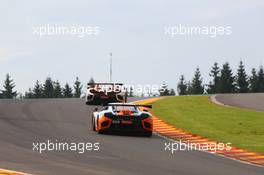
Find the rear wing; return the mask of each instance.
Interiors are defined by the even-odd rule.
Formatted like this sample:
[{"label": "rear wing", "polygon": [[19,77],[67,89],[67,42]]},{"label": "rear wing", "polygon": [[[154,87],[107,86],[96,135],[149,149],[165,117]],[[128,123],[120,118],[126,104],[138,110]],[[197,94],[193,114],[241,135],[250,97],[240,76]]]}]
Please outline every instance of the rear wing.
[{"label": "rear wing", "polygon": [[137,105],[133,104],[125,104],[119,103],[121,104],[105,104],[102,106],[134,106],[139,107],[152,108],[152,105],[142,105],[138,104],[140,105],[135,104]]}]

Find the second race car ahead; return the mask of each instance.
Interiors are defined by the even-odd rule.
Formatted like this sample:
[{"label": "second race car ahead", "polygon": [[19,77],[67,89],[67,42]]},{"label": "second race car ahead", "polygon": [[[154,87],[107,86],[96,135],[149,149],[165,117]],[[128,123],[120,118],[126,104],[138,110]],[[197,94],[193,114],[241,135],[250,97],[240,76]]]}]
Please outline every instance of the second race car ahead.
[{"label": "second race car ahead", "polygon": [[134,132],[142,134],[142,135],[150,137],[152,135],[153,127],[153,120],[151,114],[144,108],[151,108],[151,105],[136,105],[128,103],[111,103],[106,105],[100,110],[99,112],[97,108],[96,108],[92,116],[92,126],[93,130],[98,132],[99,133],[103,133],[107,131],[113,131],[124,132],[122,131],[130,132]]},{"label": "second race car ahead", "polygon": [[87,105],[98,105],[105,104],[113,102],[126,102],[127,98],[127,93],[125,89],[123,88],[123,84],[121,83],[88,83],[88,85],[85,99]]}]

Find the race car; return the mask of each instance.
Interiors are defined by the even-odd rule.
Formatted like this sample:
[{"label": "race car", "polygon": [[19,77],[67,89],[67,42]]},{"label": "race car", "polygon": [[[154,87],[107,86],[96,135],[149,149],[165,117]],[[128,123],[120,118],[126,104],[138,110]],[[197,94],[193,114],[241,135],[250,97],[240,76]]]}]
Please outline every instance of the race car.
[{"label": "race car", "polygon": [[123,87],[123,84],[121,83],[88,83],[85,99],[87,105],[100,105],[109,103],[114,102],[126,102],[127,98],[127,93]]},{"label": "race car", "polygon": [[92,115],[92,129],[100,134],[110,131],[119,132],[129,132],[138,133],[144,136],[148,137],[152,136],[153,126],[153,122],[152,115],[148,112],[147,108],[152,108],[152,106],[150,105],[138,105],[127,103],[111,103],[106,105],[100,110],[99,111],[96,107]]}]

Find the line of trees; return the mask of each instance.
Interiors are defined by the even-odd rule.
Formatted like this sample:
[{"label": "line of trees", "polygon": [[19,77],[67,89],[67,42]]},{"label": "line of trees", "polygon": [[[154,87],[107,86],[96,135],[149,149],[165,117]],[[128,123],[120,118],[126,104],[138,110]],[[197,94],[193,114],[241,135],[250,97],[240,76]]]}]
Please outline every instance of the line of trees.
[{"label": "line of trees", "polygon": [[[257,69],[253,68],[250,75],[247,75],[244,64],[241,60],[235,74],[233,72],[228,62],[224,63],[220,69],[218,62],[212,66],[209,74],[211,78],[211,80],[208,84],[204,84],[199,68],[196,69],[193,77],[191,81],[186,81],[184,75],[181,75],[177,86],[177,90],[179,95],[199,94],[206,94],[229,93],[246,93],[250,92],[253,93],[264,92],[264,69],[262,65]],[[39,81],[36,81],[35,85],[27,91],[23,97],[28,98],[73,98],[71,97],[79,98],[81,95],[83,86],[77,76],[72,88],[67,82],[63,87],[62,87],[59,81],[53,81],[49,76],[42,85]],[[8,73],[4,82],[3,89],[0,89],[0,98],[10,99],[14,98],[19,94],[14,89],[15,85],[14,81]],[[159,96],[164,96],[175,95],[174,89],[169,89],[167,85],[164,82],[159,92]],[[129,96],[134,96],[133,88]],[[92,77],[89,82],[94,82]]]},{"label": "line of trees", "polygon": [[[22,94],[22,97],[27,98],[76,98],[80,98],[82,91],[83,86],[79,80],[77,76],[73,86],[72,88],[67,82],[63,87],[62,87],[59,81],[53,81],[49,76],[42,85],[38,80],[37,80],[33,88],[29,88],[29,90],[25,93],[24,97]],[[15,86],[14,80],[10,78],[12,77],[8,74],[6,76],[5,82],[4,80],[3,90],[0,90],[0,99],[11,99],[16,98],[17,94],[18,95],[17,91],[14,90]]]},{"label": "line of trees", "polygon": [[164,81],[163,84],[162,84],[160,89],[159,90],[159,96],[175,96],[176,94],[174,89],[173,88],[169,88],[167,84],[166,85]]},{"label": "line of trees", "polygon": [[181,75],[179,81],[177,88],[179,95],[200,94],[205,94],[228,93],[248,93],[250,92],[255,93],[260,92],[264,92],[264,71],[263,66],[260,66],[258,70],[253,68],[251,72],[251,75],[247,75],[244,64],[241,60],[238,67],[235,76],[228,62],[224,63],[220,69],[218,63],[214,63],[211,69],[209,74],[212,79],[208,84],[203,84],[203,80],[199,68],[196,69],[192,81],[186,81],[184,75]]},{"label": "line of trees", "polygon": [[59,81],[53,81],[49,76],[42,85],[38,80],[37,80],[33,88],[29,88],[29,89],[25,94],[25,98],[74,98],[79,98],[81,95],[82,91],[82,87],[83,87],[77,76],[76,79],[74,83],[73,88],[67,83],[62,87]]}]

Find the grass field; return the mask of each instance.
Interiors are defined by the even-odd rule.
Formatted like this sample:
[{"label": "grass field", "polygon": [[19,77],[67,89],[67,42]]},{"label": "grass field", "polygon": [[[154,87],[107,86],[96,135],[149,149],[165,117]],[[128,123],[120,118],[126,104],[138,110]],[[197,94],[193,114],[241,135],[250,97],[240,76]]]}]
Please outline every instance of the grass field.
[{"label": "grass field", "polygon": [[243,109],[239,108],[231,108],[217,105],[211,102],[208,96],[180,96],[178,97],[170,97],[162,99],[153,104],[153,112],[162,119],[171,124],[186,131],[205,137],[209,138],[216,141],[227,143],[228,142],[232,143],[232,145],[249,150],[257,152],[264,153],[264,112],[256,112],[252,110]]}]

